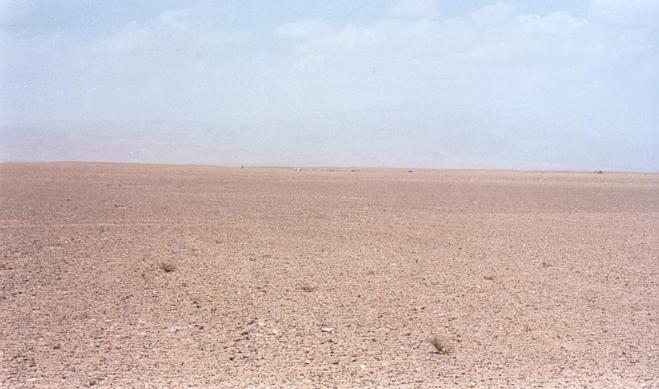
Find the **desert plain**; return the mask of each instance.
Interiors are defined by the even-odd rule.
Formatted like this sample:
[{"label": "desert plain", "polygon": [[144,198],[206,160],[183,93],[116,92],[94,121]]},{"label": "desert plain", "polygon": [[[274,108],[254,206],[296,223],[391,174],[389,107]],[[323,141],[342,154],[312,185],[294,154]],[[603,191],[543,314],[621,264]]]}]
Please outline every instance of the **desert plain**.
[{"label": "desert plain", "polygon": [[358,169],[237,168],[96,163],[1,163],[0,168],[0,387],[403,387],[408,388],[469,387],[624,388],[659,387],[659,178],[658,174]]}]

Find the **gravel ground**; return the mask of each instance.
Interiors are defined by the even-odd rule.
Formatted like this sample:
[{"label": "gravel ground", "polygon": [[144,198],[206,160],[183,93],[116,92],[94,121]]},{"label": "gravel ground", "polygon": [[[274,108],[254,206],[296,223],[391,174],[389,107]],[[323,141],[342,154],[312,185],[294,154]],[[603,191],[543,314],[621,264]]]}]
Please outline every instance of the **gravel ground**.
[{"label": "gravel ground", "polygon": [[[41,164],[4,164],[0,166],[0,386],[5,387],[182,387],[549,387],[659,387],[659,175],[641,174],[545,173],[322,169],[285,169],[73,163]],[[439,353],[429,340],[437,338]]]}]

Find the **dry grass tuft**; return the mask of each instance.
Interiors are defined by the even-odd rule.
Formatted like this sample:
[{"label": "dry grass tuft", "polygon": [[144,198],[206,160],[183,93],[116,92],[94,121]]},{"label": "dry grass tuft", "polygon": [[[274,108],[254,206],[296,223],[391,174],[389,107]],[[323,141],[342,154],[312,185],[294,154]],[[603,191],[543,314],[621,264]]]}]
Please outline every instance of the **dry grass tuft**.
[{"label": "dry grass tuft", "polygon": [[435,348],[437,354],[444,354],[444,355],[452,353],[454,351],[452,346],[451,346],[445,341],[441,339],[436,336],[432,336],[429,340],[430,344]]},{"label": "dry grass tuft", "polygon": [[300,287],[301,290],[308,293],[316,291],[317,288],[313,286],[308,285],[304,285]]}]

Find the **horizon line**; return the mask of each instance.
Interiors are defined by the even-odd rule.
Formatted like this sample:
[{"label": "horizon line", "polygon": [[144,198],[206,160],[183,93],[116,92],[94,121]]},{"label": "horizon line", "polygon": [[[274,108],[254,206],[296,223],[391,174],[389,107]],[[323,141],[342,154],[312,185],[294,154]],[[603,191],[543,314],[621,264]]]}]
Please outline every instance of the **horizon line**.
[{"label": "horizon line", "polygon": [[513,168],[489,168],[427,167],[401,166],[375,166],[355,165],[351,166],[343,165],[288,165],[224,164],[200,163],[170,162],[153,162],[119,161],[72,160],[27,161],[9,160],[0,160],[0,164],[29,165],[68,164],[79,164],[90,165],[95,164],[112,165],[159,166],[174,167],[178,166],[185,167],[210,167],[232,169],[285,169],[289,170],[302,169],[317,170],[338,169],[355,172],[359,172],[358,169],[367,170],[408,170],[408,172],[422,171],[453,172],[495,172],[540,173],[611,174],[639,174],[652,175],[659,174],[659,170],[652,171],[605,169],[584,170],[580,169],[535,169]]}]

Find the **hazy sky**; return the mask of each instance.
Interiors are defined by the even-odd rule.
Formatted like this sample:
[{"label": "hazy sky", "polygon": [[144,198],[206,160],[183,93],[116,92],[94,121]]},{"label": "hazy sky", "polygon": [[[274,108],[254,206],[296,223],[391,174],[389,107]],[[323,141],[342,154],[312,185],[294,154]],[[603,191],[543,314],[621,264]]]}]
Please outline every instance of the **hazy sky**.
[{"label": "hazy sky", "polygon": [[451,168],[594,169],[659,170],[659,0],[525,1],[372,0],[308,1],[180,1],[0,0],[0,160],[98,160],[272,165],[401,166]]}]

